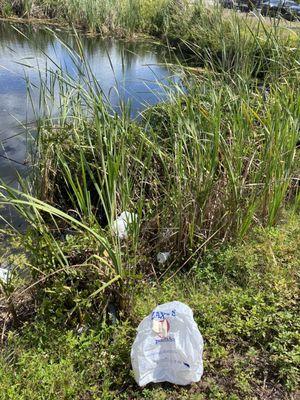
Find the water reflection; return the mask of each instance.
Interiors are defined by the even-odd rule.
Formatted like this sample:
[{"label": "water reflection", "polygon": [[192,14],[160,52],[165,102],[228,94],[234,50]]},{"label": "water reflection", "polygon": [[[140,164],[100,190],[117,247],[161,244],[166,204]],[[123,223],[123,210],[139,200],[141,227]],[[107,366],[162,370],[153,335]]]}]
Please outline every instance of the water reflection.
[{"label": "water reflection", "polygon": [[[17,185],[17,174],[24,174],[26,170],[27,144],[30,137],[30,129],[26,129],[34,119],[34,114],[27,95],[27,84],[25,75],[32,84],[39,86],[39,75],[36,67],[43,69],[51,66],[49,59],[61,66],[71,74],[76,76],[77,72],[74,63],[67,48],[62,44],[61,40],[71,47],[76,45],[75,36],[69,32],[57,31],[57,39],[46,30],[21,25],[15,29],[7,23],[0,23],[0,177],[6,182],[12,185]],[[170,73],[164,66],[158,65],[165,61],[165,55],[162,47],[143,43],[127,43],[119,41],[84,37],[82,41],[85,54],[93,72],[114,108],[119,107],[120,99],[131,102],[131,112],[134,117],[143,107],[156,103],[166,95],[158,82],[167,84]],[[34,92],[33,102],[37,107],[39,99],[38,90]],[[24,64],[32,66],[32,68],[24,67]],[[111,91],[112,86],[117,89]]]}]

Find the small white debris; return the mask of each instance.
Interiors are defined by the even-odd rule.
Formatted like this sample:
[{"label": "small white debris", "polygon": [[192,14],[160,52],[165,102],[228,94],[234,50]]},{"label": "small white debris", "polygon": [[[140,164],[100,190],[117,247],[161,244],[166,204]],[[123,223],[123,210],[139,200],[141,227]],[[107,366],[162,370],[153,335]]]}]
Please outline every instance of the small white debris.
[{"label": "small white debris", "polygon": [[171,228],[167,228],[163,230],[162,233],[162,239],[167,240],[169,240],[172,236],[173,232]]},{"label": "small white debris", "polygon": [[169,252],[159,252],[157,255],[157,259],[158,263],[163,264],[167,261],[170,256],[171,253]]},{"label": "small white debris", "polygon": [[0,269],[0,279],[3,283],[7,284],[8,282],[9,275],[9,271],[7,269],[1,268]]},{"label": "small white debris", "polygon": [[122,240],[127,238],[128,234],[128,225],[129,225],[137,221],[137,214],[131,213],[126,211],[121,213],[113,223],[112,226],[113,232],[118,235],[118,237]]},{"label": "small white debris", "polygon": [[85,327],[81,325],[81,326],[78,327],[77,332],[80,336],[84,331],[85,329]]}]

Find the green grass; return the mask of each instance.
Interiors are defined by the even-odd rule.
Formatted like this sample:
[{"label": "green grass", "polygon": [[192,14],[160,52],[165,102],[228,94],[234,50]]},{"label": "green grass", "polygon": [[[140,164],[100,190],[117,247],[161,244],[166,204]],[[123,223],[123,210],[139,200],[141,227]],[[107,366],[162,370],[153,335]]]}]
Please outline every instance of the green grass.
[{"label": "green grass", "polygon": [[[232,40],[230,32],[235,31],[236,36],[245,35],[245,30],[241,28],[245,22],[255,27],[258,19],[250,15],[241,14],[224,10],[216,5],[207,7],[203,1],[199,0],[194,1],[184,0],[93,0],[0,0],[0,17],[5,19],[18,18],[23,21],[62,24],[66,26],[74,26],[92,34],[97,34],[130,38],[142,35],[148,35],[158,37],[173,44],[177,44],[182,41],[195,42],[195,38],[207,48],[217,47],[220,51],[224,50],[220,44],[226,43],[226,39]],[[298,25],[264,18],[264,24],[268,29],[274,26],[289,36],[297,36]],[[294,28],[289,33],[287,27]],[[245,46],[243,50],[248,50]]]},{"label": "green grass", "polygon": [[185,0],[174,1],[166,0],[104,0],[100,1],[86,0],[17,0],[13,2],[5,0],[1,0],[0,5],[0,16],[5,17],[10,17],[15,16],[29,19],[33,18],[54,20],[77,26],[91,32],[104,34],[111,33],[120,36],[129,36],[136,33],[142,33],[154,35],[161,34],[166,31],[171,21],[184,13],[188,19],[194,7],[189,5],[189,2]]},{"label": "green grass", "polygon": [[[208,12],[198,5],[186,19],[173,12],[165,18],[157,32],[176,47],[175,56],[184,55],[172,68],[182,81],[169,87],[167,101],[144,111],[139,120],[132,120],[127,104],[119,116],[112,110],[87,62],[79,39],[75,51],[67,47],[79,75],[73,78],[60,69],[41,71],[39,111],[44,113],[37,121],[37,134],[31,179],[20,180],[21,191],[0,185],[0,205],[12,204],[27,223],[27,232],[18,233],[19,241],[27,257],[18,264],[27,271],[21,282],[13,280],[2,288],[2,305],[8,316],[4,324],[5,347],[2,352],[0,394],[4,398],[102,398],[231,399],[288,398],[296,389],[299,378],[299,315],[297,310],[299,267],[299,178],[300,168],[299,147],[299,37],[293,33],[284,34],[275,23],[272,27],[259,20],[255,23],[235,15],[226,19],[218,9]],[[156,304],[173,299],[185,301],[194,309],[196,319],[206,341],[205,363],[206,375],[201,384],[185,389],[157,386],[138,391],[130,374],[129,351],[137,324]],[[124,210],[134,212],[138,218],[130,227],[127,240],[120,241],[113,231],[114,219]],[[118,17],[115,27],[133,32],[153,31],[134,9],[137,3],[130,3],[130,23]],[[172,251],[167,264],[157,265],[156,254],[160,251]],[[118,326],[110,326],[108,309],[112,304],[117,308]],[[290,222],[278,228],[287,210],[293,210]],[[78,327],[87,329],[83,335],[75,333]],[[34,321],[24,324],[29,312]],[[12,330],[12,322],[20,328]],[[51,110],[60,110],[54,116]]]},{"label": "green grass", "polygon": [[[45,291],[49,293],[48,309],[56,308],[67,321],[91,319],[112,300],[121,312],[126,308],[134,291],[136,277],[154,274],[160,279],[171,278],[180,270],[188,270],[208,249],[217,248],[221,243],[242,240],[255,225],[274,227],[287,205],[299,209],[299,153],[296,144],[299,139],[299,117],[300,113],[298,59],[300,46],[294,41],[295,48],[286,47],[286,39],[276,30],[266,31],[262,41],[248,25],[246,39],[240,34],[241,25],[231,26],[230,31],[235,39],[236,57],[228,53],[224,42],[224,52],[218,56],[208,41],[205,59],[194,48],[193,59],[207,66],[200,74],[184,65],[173,66],[182,79],[181,84],[170,85],[168,101],[145,111],[139,121],[132,120],[125,105],[122,116],[117,115],[104,100],[102,90],[86,61],[79,39],[77,45],[78,54],[68,48],[80,78],[73,78],[58,67],[55,71],[48,70],[40,83],[40,109],[45,112],[37,122],[38,131],[33,172],[30,180],[21,182],[22,192],[2,185],[1,203],[13,205],[28,224],[28,233],[20,235],[28,256],[28,263],[31,273],[28,284],[38,289],[37,298],[44,298]],[[113,230],[113,220],[125,209],[138,214],[126,242],[119,241]],[[167,250],[172,252],[170,263],[162,268],[156,265],[156,253]],[[51,109],[59,109],[58,115],[52,116]],[[244,46],[248,52],[240,58]],[[265,29],[259,21],[257,30]]]},{"label": "green grass", "polygon": [[[181,274],[168,283],[158,284],[142,278],[136,289],[132,302],[130,317],[121,321],[115,326],[109,326],[99,318],[84,326],[83,333],[63,327],[55,319],[46,317],[40,313],[20,329],[10,332],[8,339],[0,354],[0,398],[4,400],[13,399],[181,399],[297,399],[296,391],[299,380],[299,289],[298,285],[300,256],[298,243],[300,238],[299,217],[295,214],[290,214],[287,221],[278,228],[258,229],[242,244],[235,246],[226,246],[216,252],[209,253],[193,267],[193,271],[190,275]],[[201,382],[186,388],[167,385],[153,385],[143,389],[136,386],[132,376],[130,364],[130,350],[137,325],[157,304],[175,299],[183,301],[192,307],[196,321],[205,340],[204,363],[205,372]]]}]

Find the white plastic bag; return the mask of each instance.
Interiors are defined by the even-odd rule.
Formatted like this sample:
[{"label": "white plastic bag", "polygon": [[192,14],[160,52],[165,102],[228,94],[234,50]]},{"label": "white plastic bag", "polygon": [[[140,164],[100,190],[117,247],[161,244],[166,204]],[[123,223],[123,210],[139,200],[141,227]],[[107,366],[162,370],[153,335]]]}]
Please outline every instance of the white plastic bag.
[{"label": "white plastic bag", "polygon": [[170,252],[159,252],[157,255],[157,260],[159,264],[163,264],[167,261],[171,254]]},{"label": "white plastic bag", "polygon": [[199,381],[203,373],[203,364],[202,360],[203,344],[203,339],[193,318],[193,312],[188,306],[178,301],[175,301],[157,306],[150,315],[145,318],[139,325],[137,336],[133,344],[131,351],[131,359],[136,381],[141,387],[151,382],[162,382],[167,381],[175,384],[184,385]]},{"label": "white plastic bag", "polygon": [[132,224],[137,221],[137,214],[131,213],[127,211],[121,213],[113,223],[112,228],[113,228],[113,232],[122,240],[127,238],[128,234],[128,226]]},{"label": "white plastic bag", "polygon": [[9,279],[9,271],[7,269],[1,268],[0,269],[0,279],[3,283],[7,284]]}]

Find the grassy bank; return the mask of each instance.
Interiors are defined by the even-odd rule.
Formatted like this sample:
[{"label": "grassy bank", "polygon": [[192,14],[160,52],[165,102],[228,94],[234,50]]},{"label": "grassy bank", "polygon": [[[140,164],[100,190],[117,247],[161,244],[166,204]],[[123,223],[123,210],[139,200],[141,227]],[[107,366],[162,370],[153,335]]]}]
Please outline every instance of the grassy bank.
[{"label": "grassy bank", "polygon": [[[230,29],[228,25],[234,14],[236,19],[244,19],[245,15],[224,10],[220,7],[208,7],[200,0],[193,1],[187,0],[105,0],[101,1],[87,0],[16,0],[12,1],[6,0],[0,0],[0,18],[10,20],[14,22],[20,21],[24,23],[39,23],[60,24],[67,26],[74,26],[92,34],[99,34],[105,36],[111,36],[131,38],[140,35],[150,35],[174,43],[184,40],[191,40],[195,35],[207,42],[207,37],[210,33],[208,27],[215,33],[228,33]],[[298,31],[298,23],[276,20],[265,18],[265,26],[277,25],[280,29],[285,30],[288,26]],[[249,24],[255,26],[257,18],[250,14],[246,17]],[[226,31],[223,30],[227,25]]]},{"label": "grassy bank", "polygon": [[[276,229],[257,229],[244,245],[230,246],[209,254],[199,263],[194,265],[194,271],[187,276],[183,273],[167,283],[160,284],[143,279],[137,286],[133,297],[130,317],[112,326],[100,321],[100,317],[96,318],[92,326],[84,326],[83,331],[73,330],[61,326],[53,313],[46,319],[42,312],[20,330],[12,331],[0,355],[0,399],[125,399],[195,399],[231,399],[296,399],[299,379],[299,288],[297,282],[299,278],[299,252],[300,228],[298,214],[285,215],[286,222]],[[163,384],[140,389],[135,385],[130,369],[129,351],[135,335],[135,329],[140,320],[152,310],[155,305],[175,298],[188,304],[193,308],[196,320],[205,339],[204,364],[204,376],[201,382],[185,389]]]},{"label": "grassy bank", "polygon": [[[297,279],[299,272],[298,225],[300,160],[299,153],[299,63],[300,43],[297,34],[285,34],[275,25],[266,27],[260,19],[254,24],[236,16],[224,19],[217,9],[208,14],[201,8],[188,20],[174,22],[172,42],[185,57],[172,68],[179,80],[170,84],[166,101],[144,111],[138,120],[131,120],[128,105],[122,104],[122,114],[117,114],[111,107],[85,59],[80,40],[69,54],[77,70],[76,76],[70,76],[56,65],[54,69],[41,73],[39,111],[42,115],[37,121],[37,135],[31,178],[21,182],[21,191],[1,185],[1,204],[13,205],[27,223],[27,232],[18,235],[27,260],[20,261],[17,268],[23,272],[2,288],[4,350],[0,368],[10,368],[1,382],[5,396],[34,398],[33,387],[41,380],[46,383],[36,397],[50,393],[49,398],[190,398],[286,398],[296,390],[299,373],[297,366]],[[167,299],[184,300],[192,306],[206,341],[206,378],[200,384],[177,393],[170,388],[136,389],[129,374],[129,347],[137,324],[154,305]],[[124,239],[116,234],[115,218],[125,210],[135,214]],[[158,264],[156,254],[162,251],[170,251],[171,255],[166,264]],[[286,209],[293,210],[290,222],[280,228],[273,228],[285,218]],[[112,325],[111,308],[114,313],[119,325]],[[91,359],[96,360],[91,369],[86,363]],[[14,379],[24,382],[25,392]],[[53,345],[47,339],[57,335]],[[256,237],[249,242],[256,228]]]},{"label": "grassy bank", "polygon": [[168,0],[123,0],[119,1],[113,0],[96,1],[86,0],[51,0],[47,1],[41,0],[19,0],[11,1],[1,0],[0,5],[0,16],[6,18],[13,17],[26,18],[29,20],[33,18],[43,20],[41,19],[55,20],[79,27],[91,32],[105,34],[109,33],[120,36],[127,36],[137,33],[144,33],[152,35],[159,35],[164,33],[173,22],[183,16],[185,20],[191,18],[196,6],[191,5],[189,1],[183,0],[172,1]]}]

